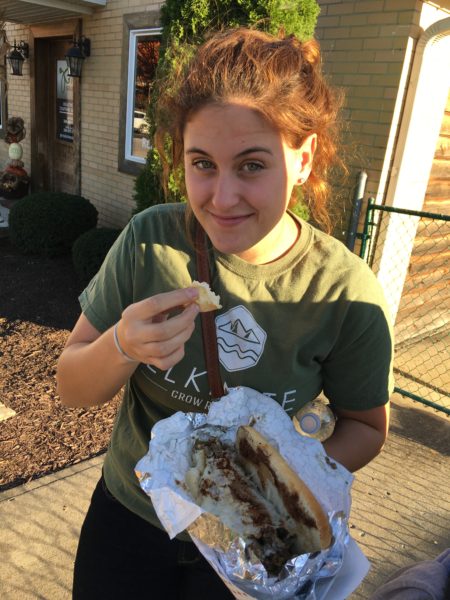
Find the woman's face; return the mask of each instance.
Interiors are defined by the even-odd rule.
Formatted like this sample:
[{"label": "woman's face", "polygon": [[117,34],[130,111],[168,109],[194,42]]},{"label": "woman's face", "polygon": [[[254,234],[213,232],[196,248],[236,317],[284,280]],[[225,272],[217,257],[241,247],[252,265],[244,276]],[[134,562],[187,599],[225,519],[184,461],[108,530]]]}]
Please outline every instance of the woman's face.
[{"label": "woman's face", "polygon": [[304,181],[309,174],[316,141],[316,135],[309,136],[300,149],[293,149],[288,146],[279,132],[272,128],[258,112],[242,104],[234,103],[223,106],[209,105],[200,110],[187,122],[184,133],[184,161],[186,186],[189,203],[195,216],[207,233],[215,248],[221,252],[234,254],[247,261],[256,264],[271,262],[286,252],[296,241],[298,234],[297,225],[286,212],[293,188],[301,177]]}]

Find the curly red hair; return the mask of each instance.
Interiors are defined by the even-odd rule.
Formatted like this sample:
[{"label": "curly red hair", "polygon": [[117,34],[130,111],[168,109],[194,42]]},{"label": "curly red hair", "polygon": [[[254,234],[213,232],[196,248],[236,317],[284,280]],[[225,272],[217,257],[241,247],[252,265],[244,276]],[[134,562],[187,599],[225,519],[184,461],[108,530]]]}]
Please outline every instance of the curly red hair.
[{"label": "curly red hair", "polygon": [[331,226],[327,208],[329,193],[328,173],[331,166],[340,160],[337,151],[337,116],[342,103],[342,94],[327,84],[322,72],[319,42],[315,40],[301,42],[295,36],[278,37],[256,30],[238,28],[214,33],[185,60],[177,53],[172,54],[173,69],[157,85],[157,94],[155,146],[162,160],[166,184],[169,171],[181,174],[183,162],[183,135],[186,122],[199,110],[207,104],[224,104],[234,101],[244,102],[256,110],[280,133],[292,148],[300,147],[307,136],[316,132],[318,141],[311,174],[304,186],[305,197],[314,219],[329,231]]}]

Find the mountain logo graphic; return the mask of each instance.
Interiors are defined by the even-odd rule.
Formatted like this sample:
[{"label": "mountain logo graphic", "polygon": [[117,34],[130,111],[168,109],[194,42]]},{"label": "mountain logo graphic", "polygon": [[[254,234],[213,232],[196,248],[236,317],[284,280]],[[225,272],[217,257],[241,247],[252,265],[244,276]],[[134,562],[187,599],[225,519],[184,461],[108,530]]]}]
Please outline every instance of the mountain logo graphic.
[{"label": "mountain logo graphic", "polygon": [[259,360],[263,352],[267,336],[266,332],[259,326],[250,312],[243,306],[240,305],[219,316],[215,319],[219,354],[219,359],[222,365],[229,371],[237,371],[246,369],[255,366]]}]

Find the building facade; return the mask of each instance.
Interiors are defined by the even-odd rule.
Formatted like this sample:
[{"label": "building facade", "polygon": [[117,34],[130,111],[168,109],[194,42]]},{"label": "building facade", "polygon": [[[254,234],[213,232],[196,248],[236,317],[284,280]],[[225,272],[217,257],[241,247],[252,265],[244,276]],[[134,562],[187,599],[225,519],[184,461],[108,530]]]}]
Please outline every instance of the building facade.
[{"label": "building facade", "polygon": [[[134,208],[133,189],[136,175],[142,167],[149,146],[144,115],[159,44],[160,23],[159,18],[160,3],[144,0],[0,0],[0,10],[9,44],[28,43],[28,57],[24,59],[22,76],[13,75],[6,67],[6,85],[1,83],[1,125],[3,132],[7,117],[16,116],[24,119],[27,134],[23,142],[25,168],[31,176],[31,190],[58,190],[81,194],[97,206],[100,225],[121,227],[128,221]],[[357,174],[363,170],[368,174],[364,197],[373,196],[381,203],[400,203],[417,208],[422,206],[450,86],[450,1],[430,2],[419,0],[320,0],[321,9],[316,34],[322,45],[325,71],[333,83],[344,88],[346,94],[345,115],[350,173],[348,187],[341,192],[335,211],[339,214],[338,235],[345,237],[349,219],[353,187]],[[75,39],[81,47],[84,40],[90,40],[90,54],[83,59],[81,78],[68,77],[65,56]],[[0,171],[8,160],[8,145],[0,140]]]}]

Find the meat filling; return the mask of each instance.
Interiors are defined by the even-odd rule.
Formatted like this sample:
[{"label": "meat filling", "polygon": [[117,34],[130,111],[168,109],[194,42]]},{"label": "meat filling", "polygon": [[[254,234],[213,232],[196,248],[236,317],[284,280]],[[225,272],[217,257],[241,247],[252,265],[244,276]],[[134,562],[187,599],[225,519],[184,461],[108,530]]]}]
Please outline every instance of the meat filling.
[{"label": "meat filling", "polygon": [[196,439],[193,450],[193,466],[188,473],[186,479],[187,486],[198,504],[206,511],[216,516],[230,529],[245,540],[248,551],[257,557],[270,575],[278,575],[285,562],[298,554],[295,544],[295,536],[289,532],[290,528],[284,516],[263,495],[252,475],[241,461],[235,447],[224,443],[215,437],[205,439]]}]

